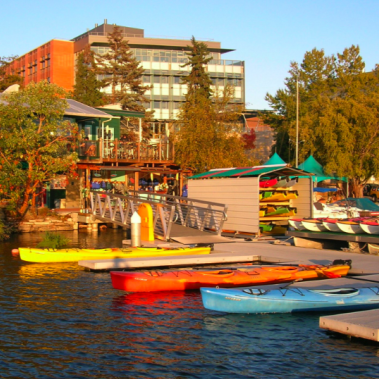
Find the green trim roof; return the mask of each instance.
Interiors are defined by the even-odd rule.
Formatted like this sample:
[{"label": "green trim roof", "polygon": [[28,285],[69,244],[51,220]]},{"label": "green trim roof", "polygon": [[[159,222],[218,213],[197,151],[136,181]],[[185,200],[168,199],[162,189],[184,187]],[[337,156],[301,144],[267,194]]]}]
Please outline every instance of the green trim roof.
[{"label": "green trim roof", "polygon": [[113,116],[124,117],[143,118],[145,117],[145,113],[144,112],[130,111],[118,109],[115,109],[98,107],[95,109],[97,109],[108,114]]},{"label": "green trim roof", "polygon": [[257,177],[263,175],[268,178],[272,177],[283,176],[302,176],[307,175],[312,176],[313,174],[308,172],[291,167],[287,166],[283,167],[283,165],[272,165],[268,166],[264,165],[263,166],[245,167],[234,168],[214,169],[207,172],[198,174],[188,178],[189,179],[197,179],[220,178],[227,178],[250,177]]}]

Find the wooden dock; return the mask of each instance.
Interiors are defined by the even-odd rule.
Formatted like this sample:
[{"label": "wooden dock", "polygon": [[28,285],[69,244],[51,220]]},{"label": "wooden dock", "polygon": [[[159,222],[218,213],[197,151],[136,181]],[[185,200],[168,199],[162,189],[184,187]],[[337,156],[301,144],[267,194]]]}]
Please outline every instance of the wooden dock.
[{"label": "wooden dock", "polygon": [[366,339],[379,342],[379,309],[373,309],[375,310],[362,311],[328,316],[320,317],[319,324],[320,328],[326,329],[330,331],[336,332],[354,337]]}]

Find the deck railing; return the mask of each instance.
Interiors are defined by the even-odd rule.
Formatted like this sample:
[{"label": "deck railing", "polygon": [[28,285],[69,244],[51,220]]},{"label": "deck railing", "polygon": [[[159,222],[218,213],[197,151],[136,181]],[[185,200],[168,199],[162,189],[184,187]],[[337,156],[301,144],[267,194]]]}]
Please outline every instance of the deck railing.
[{"label": "deck railing", "polygon": [[96,141],[81,141],[78,146],[77,152],[80,160],[90,160],[102,158],[103,160],[115,162],[138,161],[147,161],[151,162],[158,161],[173,161],[174,157],[172,145],[173,144],[160,142],[153,143],[145,142],[125,142],[117,139],[113,140],[104,140],[100,139]]}]

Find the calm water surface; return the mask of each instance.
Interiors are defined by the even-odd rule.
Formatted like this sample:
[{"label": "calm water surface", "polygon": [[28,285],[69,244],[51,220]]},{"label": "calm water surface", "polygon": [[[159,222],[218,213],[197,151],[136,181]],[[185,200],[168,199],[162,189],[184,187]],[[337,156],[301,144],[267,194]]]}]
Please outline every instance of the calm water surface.
[{"label": "calm water surface", "polygon": [[[41,234],[21,234],[0,245],[0,378],[229,378],[379,378],[379,344],[353,340],[327,333],[317,327],[320,314],[276,315],[229,315],[205,310],[202,306],[200,294],[196,292],[165,292],[153,294],[127,294],[112,288],[109,273],[96,273],[86,272],[76,264],[34,264],[23,262],[12,256],[11,249],[23,246],[35,246],[41,239]],[[117,247],[125,237],[124,231],[109,229],[98,234],[83,232],[69,232],[61,233],[72,239],[72,246],[93,247]]]}]

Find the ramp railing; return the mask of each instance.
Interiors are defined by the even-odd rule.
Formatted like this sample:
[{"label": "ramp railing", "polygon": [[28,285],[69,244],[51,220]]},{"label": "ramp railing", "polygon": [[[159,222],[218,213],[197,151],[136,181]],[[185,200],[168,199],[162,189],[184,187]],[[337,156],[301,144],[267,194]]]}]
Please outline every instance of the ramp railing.
[{"label": "ramp railing", "polygon": [[185,227],[217,235],[221,235],[223,225],[227,218],[227,205],[219,203],[205,201],[183,197],[139,191],[132,191],[127,195],[114,194],[109,192],[102,192],[90,190],[90,203],[91,213],[99,220],[109,223],[114,223],[118,225],[130,228],[131,224],[131,217],[135,211],[138,211],[139,204],[146,203],[152,207],[154,218],[153,222],[155,235],[160,237],[165,240],[169,240],[172,227],[175,224]]}]

